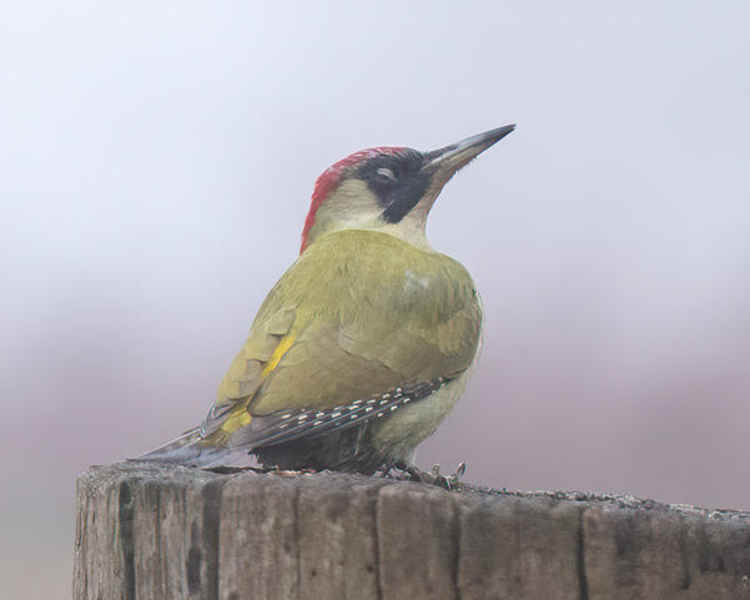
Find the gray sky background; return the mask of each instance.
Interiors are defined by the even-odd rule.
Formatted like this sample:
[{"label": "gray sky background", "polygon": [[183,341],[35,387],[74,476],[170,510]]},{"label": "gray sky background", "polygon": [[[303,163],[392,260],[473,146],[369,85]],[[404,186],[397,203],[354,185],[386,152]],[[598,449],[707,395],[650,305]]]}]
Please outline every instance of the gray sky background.
[{"label": "gray sky background", "polygon": [[485,348],[479,368],[458,409],[418,453],[420,465],[468,463],[467,480],[500,487],[620,490],[664,501],[750,509],[747,457],[750,332],[750,72],[749,10],[747,2],[630,2],[617,9],[600,2],[536,3],[286,3],[277,7],[249,2],[110,3],[38,1],[7,6],[0,22],[0,181],[3,293],[0,297],[0,390],[4,399],[0,438],[4,482],[0,502],[0,574],[9,597],[44,598],[69,595],[73,533],[73,491],[76,472],[147,450],[200,420],[266,292],[295,257],[314,179],[331,163],[355,150],[381,144],[431,149],[509,122],[519,128],[450,182],[433,211],[428,233],[435,247],[463,261],[477,281],[486,309]]}]

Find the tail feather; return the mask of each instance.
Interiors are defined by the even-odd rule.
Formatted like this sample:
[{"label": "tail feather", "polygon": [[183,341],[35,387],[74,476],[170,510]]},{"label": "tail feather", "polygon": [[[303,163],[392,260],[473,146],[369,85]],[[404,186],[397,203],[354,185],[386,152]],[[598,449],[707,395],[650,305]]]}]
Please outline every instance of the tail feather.
[{"label": "tail feather", "polygon": [[221,463],[223,459],[232,453],[230,449],[207,446],[199,443],[203,438],[200,426],[187,431],[175,439],[137,458],[128,460],[181,464],[181,465],[203,467],[215,466]]}]

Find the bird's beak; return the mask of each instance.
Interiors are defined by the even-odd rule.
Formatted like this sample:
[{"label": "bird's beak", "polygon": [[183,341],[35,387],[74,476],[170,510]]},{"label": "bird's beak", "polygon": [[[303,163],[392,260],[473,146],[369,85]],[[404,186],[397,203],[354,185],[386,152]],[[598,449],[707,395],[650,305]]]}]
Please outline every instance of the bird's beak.
[{"label": "bird's beak", "polygon": [[515,124],[510,124],[465,139],[459,142],[433,151],[426,154],[426,159],[423,169],[433,171],[433,179],[438,179],[442,185],[456,172],[481,153],[510,133],[515,129]]}]

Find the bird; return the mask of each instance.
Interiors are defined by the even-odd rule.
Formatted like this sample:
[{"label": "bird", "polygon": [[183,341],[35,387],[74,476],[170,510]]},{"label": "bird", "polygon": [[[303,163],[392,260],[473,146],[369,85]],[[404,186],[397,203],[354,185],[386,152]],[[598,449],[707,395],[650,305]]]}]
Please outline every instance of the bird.
[{"label": "bird", "polygon": [[[355,152],[330,166],[317,178],[303,229],[299,256],[273,287],[258,310],[245,343],[234,358],[202,423],[139,459],[203,467],[220,465],[232,453],[252,454],[264,467],[288,470],[334,470],[369,474],[394,465],[413,465],[415,448],[435,431],[463,393],[481,344],[482,307],[475,283],[465,267],[456,260],[433,249],[426,237],[426,220],[440,192],[457,171],[513,131],[516,125],[505,125],[426,153],[402,146],[381,146]],[[467,209],[473,200],[462,200]]]}]

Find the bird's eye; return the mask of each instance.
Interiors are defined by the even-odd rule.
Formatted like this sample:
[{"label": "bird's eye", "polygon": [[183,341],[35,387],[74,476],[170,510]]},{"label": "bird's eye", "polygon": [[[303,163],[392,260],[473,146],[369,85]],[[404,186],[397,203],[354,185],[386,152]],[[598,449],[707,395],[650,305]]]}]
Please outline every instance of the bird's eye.
[{"label": "bird's eye", "polygon": [[381,181],[386,182],[395,183],[397,180],[396,176],[392,170],[386,167],[382,167],[377,169],[376,174],[377,179]]}]

